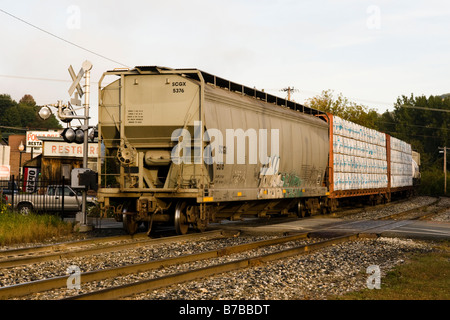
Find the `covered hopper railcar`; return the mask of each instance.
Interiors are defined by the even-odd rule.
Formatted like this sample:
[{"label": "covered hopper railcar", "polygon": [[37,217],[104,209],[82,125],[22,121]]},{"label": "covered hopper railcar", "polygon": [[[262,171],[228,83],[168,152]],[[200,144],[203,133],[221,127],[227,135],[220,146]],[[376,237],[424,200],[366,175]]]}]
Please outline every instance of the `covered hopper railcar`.
[{"label": "covered hopper railcar", "polygon": [[[333,116],[215,76],[197,69],[173,69],[158,67],[137,67],[132,70],[117,70],[105,72],[99,83],[99,142],[105,149],[99,159],[99,186],[98,197],[103,212],[112,212],[130,234],[135,233],[139,224],[143,221],[151,230],[153,223],[173,223],[178,233],[185,234],[190,226],[202,231],[209,223],[225,219],[240,219],[244,214],[262,217],[278,214],[310,215],[331,210],[335,207],[340,196],[350,196],[349,192],[337,193],[334,184],[338,176],[335,168],[333,143]],[[385,150],[384,160],[376,159],[388,164],[387,144],[377,143],[377,151]],[[379,194],[380,185],[373,184],[370,193]],[[408,161],[407,157],[397,154],[399,161]],[[104,86],[105,78],[113,76],[113,80]],[[383,186],[388,194],[390,185]],[[387,166],[376,170],[390,170]],[[341,175],[346,180],[349,175]]]}]

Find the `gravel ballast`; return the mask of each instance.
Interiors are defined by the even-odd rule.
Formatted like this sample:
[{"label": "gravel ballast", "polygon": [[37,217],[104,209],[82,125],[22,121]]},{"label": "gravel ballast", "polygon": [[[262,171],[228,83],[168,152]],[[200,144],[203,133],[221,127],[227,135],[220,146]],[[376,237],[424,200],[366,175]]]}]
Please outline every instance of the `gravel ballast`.
[{"label": "gravel ballast", "polygon": [[[377,239],[362,239],[331,246],[319,251],[267,263],[241,270],[222,274],[137,295],[128,299],[172,300],[177,299],[200,300],[212,300],[219,299],[246,300],[261,299],[265,300],[318,299],[326,299],[331,295],[338,295],[351,291],[360,290],[367,287],[366,281],[368,277],[365,270],[372,265],[379,265],[382,277],[395,266],[405,262],[411,253],[432,252],[433,242],[382,237]],[[78,266],[82,272],[86,272],[194,253],[206,251],[249,242],[269,239],[276,235],[256,235],[244,234],[238,237],[200,241],[190,241],[150,245],[145,247],[70,259],[65,259],[0,270],[0,287],[65,275],[70,266]],[[150,279],[177,272],[186,271],[226,261],[231,261],[317,241],[319,239],[307,239],[210,260],[169,267],[152,271],[89,283],[81,283],[81,290],[70,290],[64,288],[21,298],[22,299],[59,299],[73,295],[85,293],[114,285],[119,285],[145,279]],[[372,218],[406,210],[433,202],[437,198],[425,197],[418,197],[408,201],[377,210],[369,209],[357,216],[351,215],[355,220],[368,218],[367,213]],[[432,218],[431,220],[449,222],[449,209]],[[443,198],[438,205],[449,208],[450,198]]]},{"label": "gravel ballast", "polygon": [[164,289],[156,290],[150,293],[135,296],[134,299],[184,299],[199,300],[231,299],[258,300],[325,299],[331,295],[339,295],[351,291],[360,290],[367,287],[366,281],[369,275],[365,273],[367,268],[372,265],[379,265],[382,277],[396,265],[404,263],[409,253],[414,252],[430,252],[432,247],[424,242],[386,238],[380,238],[375,240],[359,240],[332,246],[312,253],[281,260],[236,272],[230,272],[203,280],[177,285]]}]

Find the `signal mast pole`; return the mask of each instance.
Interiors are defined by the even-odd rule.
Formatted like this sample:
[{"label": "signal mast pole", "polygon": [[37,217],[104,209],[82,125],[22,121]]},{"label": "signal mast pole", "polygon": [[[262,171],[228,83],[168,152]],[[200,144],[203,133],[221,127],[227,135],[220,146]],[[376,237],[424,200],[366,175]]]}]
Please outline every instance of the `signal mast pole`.
[{"label": "signal mast pole", "polygon": [[[83,168],[88,168],[88,154],[89,150],[88,141],[89,119],[90,97],[90,72],[92,68],[92,64],[88,61],[83,62],[83,68],[85,71],[85,82],[84,95],[85,99],[84,104],[84,110],[85,116],[84,121],[84,125],[82,128],[84,132],[84,143],[83,148],[84,146],[83,159]],[[87,188],[85,187],[82,191],[82,217],[81,226],[87,227]]]},{"label": "signal mast pole", "polygon": [[[88,154],[89,150],[88,141],[90,97],[90,72],[93,66],[91,62],[86,61],[81,64],[83,65],[77,76],[70,65],[69,72],[73,82],[68,91],[68,92],[71,97],[76,89],[77,93],[75,98],[70,101],[76,106],[81,106],[81,100],[77,97],[82,97],[84,94],[84,116],[77,116],[75,111],[69,103],[69,108],[63,106],[62,101],[58,101],[58,103],[54,105],[48,105],[41,108],[38,114],[43,120],[47,120],[53,114],[49,106],[57,107],[58,111],[57,112],[59,118],[63,121],[69,123],[74,119],[80,120],[84,119],[84,125],[75,131],[70,126],[62,134],[65,141],[69,143],[75,142],[79,144],[83,143],[83,169],[87,170],[88,164]],[[80,223],[80,232],[90,231],[92,227],[87,225],[87,186],[86,184],[82,190],[82,215]],[[85,80],[84,93],[81,87],[80,82],[82,79],[84,75]],[[82,132],[84,138],[81,138],[80,131]]]}]

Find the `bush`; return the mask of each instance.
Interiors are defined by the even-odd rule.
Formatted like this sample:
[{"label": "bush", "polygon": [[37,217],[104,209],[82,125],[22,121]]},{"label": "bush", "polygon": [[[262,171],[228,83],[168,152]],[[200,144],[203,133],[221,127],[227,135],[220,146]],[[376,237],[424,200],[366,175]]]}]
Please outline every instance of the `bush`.
[{"label": "bush", "polygon": [[[420,195],[438,196],[444,196],[444,174],[442,169],[434,168],[430,168],[422,171],[421,176]],[[450,195],[450,172],[447,175],[447,195]]]},{"label": "bush", "polygon": [[8,212],[8,208],[7,205],[0,200],[0,215],[6,214]]}]

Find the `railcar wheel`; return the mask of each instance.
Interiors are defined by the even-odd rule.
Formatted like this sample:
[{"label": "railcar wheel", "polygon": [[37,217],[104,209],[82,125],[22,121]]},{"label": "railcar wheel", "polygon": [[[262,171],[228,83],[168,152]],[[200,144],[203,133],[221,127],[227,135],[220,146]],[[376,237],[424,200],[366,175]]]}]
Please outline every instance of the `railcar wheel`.
[{"label": "railcar wheel", "polygon": [[137,223],[132,215],[123,214],[123,226],[125,230],[128,234],[133,235],[136,233],[139,226],[139,224]]},{"label": "railcar wheel", "polygon": [[301,200],[299,200],[297,204],[297,216],[300,218],[304,218],[306,216],[306,212],[305,207]]},{"label": "railcar wheel", "polygon": [[174,219],[175,223],[175,227],[177,234],[182,235],[186,234],[188,230],[189,226],[186,210],[187,208],[187,203],[185,202],[178,202],[175,208],[175,214]]}]

